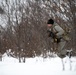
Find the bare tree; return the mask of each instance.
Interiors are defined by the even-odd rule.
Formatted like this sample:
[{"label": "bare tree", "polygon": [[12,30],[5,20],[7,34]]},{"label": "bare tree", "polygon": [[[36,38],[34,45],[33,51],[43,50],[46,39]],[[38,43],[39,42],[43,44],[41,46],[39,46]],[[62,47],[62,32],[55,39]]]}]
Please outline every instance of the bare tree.
[{"label": "bare tree", "polygon": [[[76,6],[75,5],[76,1],[74,0],[70,1],[72,0],[45,0],[47,1],[43,0],[39,0],[35,1],[29,0],[16,0],[12,1],[8,0],[3,1],[5,2],[2,1],[2,3],[1,7],[2,7],[1,11],[4,10],[6,17],[5,19],[7,20],[6,27],[4,30],[4,33],[0,34],[2,35],[2,39],[1,40],[3,46],[4,44],[4,48],[5,50],[3,51],[6,51],[6,49],[12,49],[12,52],[13,50],[15,56],[19,57],[19,62],[21,62],[21,58],[24,57],[24,63],[25,61],[25,57],[33,57],[43,55],[43,57],[47,57],[48,56],[47,53],[48,52],[56,51],[56,49],[54,45],[52,45],[51,39],[47,37],[47,19],[51,17],[52,18],[56,21],[54,22],[56,22],[63,27],[67,27],[66,26],[71,28],[72,29],[71,36],[72,39],[69,44],[68,48],[73,47],[75,50],[75,38],[76,40],[75,36],[76,34],[75,25],[76,13],[75,15],[76,10]],[[70,43],[72,42],[73,44]],[[53,51],[52,49],[53,47]]]}]

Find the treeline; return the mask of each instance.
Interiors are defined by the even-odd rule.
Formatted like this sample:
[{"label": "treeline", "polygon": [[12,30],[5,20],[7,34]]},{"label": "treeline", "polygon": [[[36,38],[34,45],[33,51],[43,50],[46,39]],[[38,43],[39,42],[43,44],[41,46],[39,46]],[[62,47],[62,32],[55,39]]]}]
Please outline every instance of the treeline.
[{"label": "treeline", "polygon": [[2,54],[7,50],[11,49],[11,50],[15,56],[24,57],[33,57],[43,55],[41,56],[47,57],[47,53],[49,52],[53,52],[55,51],[55,47],[54,46],[51,42],[51,40],[47,35],[47,21],[49,18],[53,18],[55,21],[57,23],[63,27],[65,28],[66,26],[71,29],[70,35],[71,33],[71,39],[67,45],[67,47],[68,49],[73,48],[75,54],[76,44],[76,37],[75,39],[76,33],[76,21],[75,23],[76,17],[76,1],[74,0],[1,0],[1,5],[0,5],[3,10],[4,10],[4,14],[0,15],[1,20],[0,31],[0,51]]}]

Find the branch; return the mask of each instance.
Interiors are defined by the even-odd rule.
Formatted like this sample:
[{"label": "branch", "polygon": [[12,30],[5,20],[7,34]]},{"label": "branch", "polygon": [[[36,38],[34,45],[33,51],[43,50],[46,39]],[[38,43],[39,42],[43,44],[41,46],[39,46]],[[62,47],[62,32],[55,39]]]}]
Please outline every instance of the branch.
[{"label": "branch", "polygon": [[4,10],[0,7],[0,14],[4,14]]}]

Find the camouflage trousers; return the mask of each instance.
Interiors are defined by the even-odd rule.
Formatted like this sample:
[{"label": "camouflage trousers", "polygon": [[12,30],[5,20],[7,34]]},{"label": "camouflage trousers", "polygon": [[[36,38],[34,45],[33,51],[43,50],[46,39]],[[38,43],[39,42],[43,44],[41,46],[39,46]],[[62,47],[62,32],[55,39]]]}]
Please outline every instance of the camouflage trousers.
[{"label": "camouflage trousers", "polygon": [[62,39],[57,45],[58,52],[63,55],[67,54],[66,53],[65,47],[66,45],[66,41]]}]

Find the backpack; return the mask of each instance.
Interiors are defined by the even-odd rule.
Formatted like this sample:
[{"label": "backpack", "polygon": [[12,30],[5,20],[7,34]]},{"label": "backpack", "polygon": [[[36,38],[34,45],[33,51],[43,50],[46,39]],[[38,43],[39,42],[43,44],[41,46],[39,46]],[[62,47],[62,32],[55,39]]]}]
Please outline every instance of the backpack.
[{"label": "backpack", "polygon": [[70,34],[71,30],[69,27],[65,26],[65,28],[62,27],[64,31],[63,38],[63,39],[67,41],[71,40]]},{"label": "backpack", "polygon": [[[64,31],[63,38],[63,39],[67,41],[71,40],[70,37],[70,33],[71,29],[69,27],[65,26],[65,28],[59,25]],[[54,26],[58,25],[57,22]]]}]

